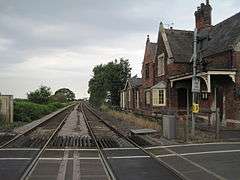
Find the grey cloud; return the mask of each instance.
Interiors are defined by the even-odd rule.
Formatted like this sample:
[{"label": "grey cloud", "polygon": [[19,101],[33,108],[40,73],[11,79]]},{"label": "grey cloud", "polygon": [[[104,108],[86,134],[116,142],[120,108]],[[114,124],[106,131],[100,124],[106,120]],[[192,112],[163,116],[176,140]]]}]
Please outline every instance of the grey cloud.
[{"label": "grey cloud", "polygon": [[[174,21],[174,28],[185,29],[193,29],[194,23],[194,19],[193,14],[196,8],[204,0],[171,0],[173,1],[165,0],[97,0],[0,0],[0,75],[10,78],[12,84],[8,84],[6,79],[0,80],[0,84],[4,83],[5,89],[10,89],[15,86],[13,82],[21,80],[15,76],[22,73],[22,69],[24,65],[33,59],[38,59],[38,67],[32,67],[26,71],[30,73],[31,80],[25,76],[21,76],[23,81],[26,80],[25,85],[29,88],[42,82],[52,82],[54,87],[66,84],[80,90],[79,96],[86,95],[87,81],[90,76],[92,66],[104,62],[123,56],[130,59],[135,73],[140,71],[145,41],[146,34],[150,34],[152,41],[156,41],[159,22],[162,21],[167,25]],[[214,11],[213,15],[215,22],[227,18],[230,13],[238,12],[239,0],[224,0],[220,2],[212,1],[215,10],[221,9],[221,12]],[[63,79],[53,79],[44,77],[45,81],[41,81],[41,73],[45,69],[53,74],[68,74],[68,77],[60,77]],[[64,52],[73,52],[77,54],[76,57],[67,56],[57,57]],[[73,81],[78,80],[85,81],[82,86],[76,86]],[[59,64],[50,65],[52,59],[59,60]],[[22,89],[13,93],[20,96],[25,88],[21,88]],[[66,64],[60,62],[61,58],[66,58]],[[71,58],[75,58],[71,65],[67,65]],[[34,61],[28,64],[34,66]],[[32,73],[35,68],[38,73]],[[46,66],[40,66],[41,62]],[[4,90],[2,86],[0,90]],[[226,9],[224,4],[227,4]]]}]

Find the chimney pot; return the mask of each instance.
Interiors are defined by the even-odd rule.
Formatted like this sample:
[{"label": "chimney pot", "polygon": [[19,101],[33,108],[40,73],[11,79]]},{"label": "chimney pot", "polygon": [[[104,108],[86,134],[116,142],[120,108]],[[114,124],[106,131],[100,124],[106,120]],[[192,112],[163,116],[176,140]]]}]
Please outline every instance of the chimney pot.
[{"label": "chimney pot", "polygon": [[196,28],[199,30],[201,30],[212,25],[211,22],[212,17],[211,16],[212,9],[210,3],[209,5],[209,0],[206,0],[206,5],[203,3],[200,4],[200,8],[198,5],[197,10],[196,12],[195,10],[195,14]]},{"label": "chimney pot", "polygon": [[146,43],[149,43],[150,41],[149,35],[147,35],[147,39]]}]

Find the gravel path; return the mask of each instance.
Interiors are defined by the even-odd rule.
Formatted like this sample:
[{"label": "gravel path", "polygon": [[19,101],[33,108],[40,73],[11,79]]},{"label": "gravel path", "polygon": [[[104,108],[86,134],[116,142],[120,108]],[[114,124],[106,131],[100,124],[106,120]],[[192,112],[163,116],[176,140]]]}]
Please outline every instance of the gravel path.
[{"label": "gravel path", "polygon": [[61,130],[59,131],[58,136],[89,136],[87,127],[83,118],[83,117],[82,113],[77,110],[78,107],[76,106],[74,110],[71,113],[65,123]]}]

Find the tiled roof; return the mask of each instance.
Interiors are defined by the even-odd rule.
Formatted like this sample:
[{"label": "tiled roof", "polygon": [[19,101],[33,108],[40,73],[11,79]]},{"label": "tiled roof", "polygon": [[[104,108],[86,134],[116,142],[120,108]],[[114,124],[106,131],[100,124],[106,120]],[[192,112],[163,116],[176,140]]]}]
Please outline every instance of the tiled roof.
[{"label": "tiled roof", "polygon": [[172,52],[174,60],[174,62],[188,62],[191,60],[193,47],[193,31],[178,30],[172,29],[165,29],[165,30],[167,37],[168,43],[169,41],[170,48]]},{"label": "tiled roof", "polygon": [[142,85],[142,78],[137,78],[139,77],[135,76],[131,78],[130,79],[129,81],[132,87],[138,87]]},{"label": "tiled roof", "polygon": [[206,51],[204,52],[204,56],[208,56],[211,55],[228,50],[233,49],[233,48],[236,44],[236,43],[240,41],[240,12],[233,16],[214,26],[210,28],[210,30],[209,32],[207,28],[200,32],[199,35],[200,37],[204,37],[208,36],[209,38]]}]

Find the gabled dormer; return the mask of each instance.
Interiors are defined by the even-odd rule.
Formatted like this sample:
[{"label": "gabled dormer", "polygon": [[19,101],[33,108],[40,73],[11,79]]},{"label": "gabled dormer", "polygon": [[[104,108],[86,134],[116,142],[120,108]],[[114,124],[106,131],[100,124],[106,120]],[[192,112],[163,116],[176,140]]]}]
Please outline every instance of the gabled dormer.
[{"label": "gabled dormer", "polygon": [[154,66],[155,56],[156,52],[157,44],[150,41],[149,34],[147,37],[145,50],[143,63],[142,66],[142,72],[143,86],[147,88],[152,86],[154,82]]},{"label": "gabled dormer", "polygon": [[190,71],[190,61],[192,56],[193,42],[193,32],[191,31],[173,29],[173,28],[168,29],[164,27],[163,23],[160,23],[160,25],[157,44],[157,50],[155,60],[155,72],[156,70],[155,76],[157,80],[157,81],[162,80],[167,77],[170,76],[184,73]]}]

